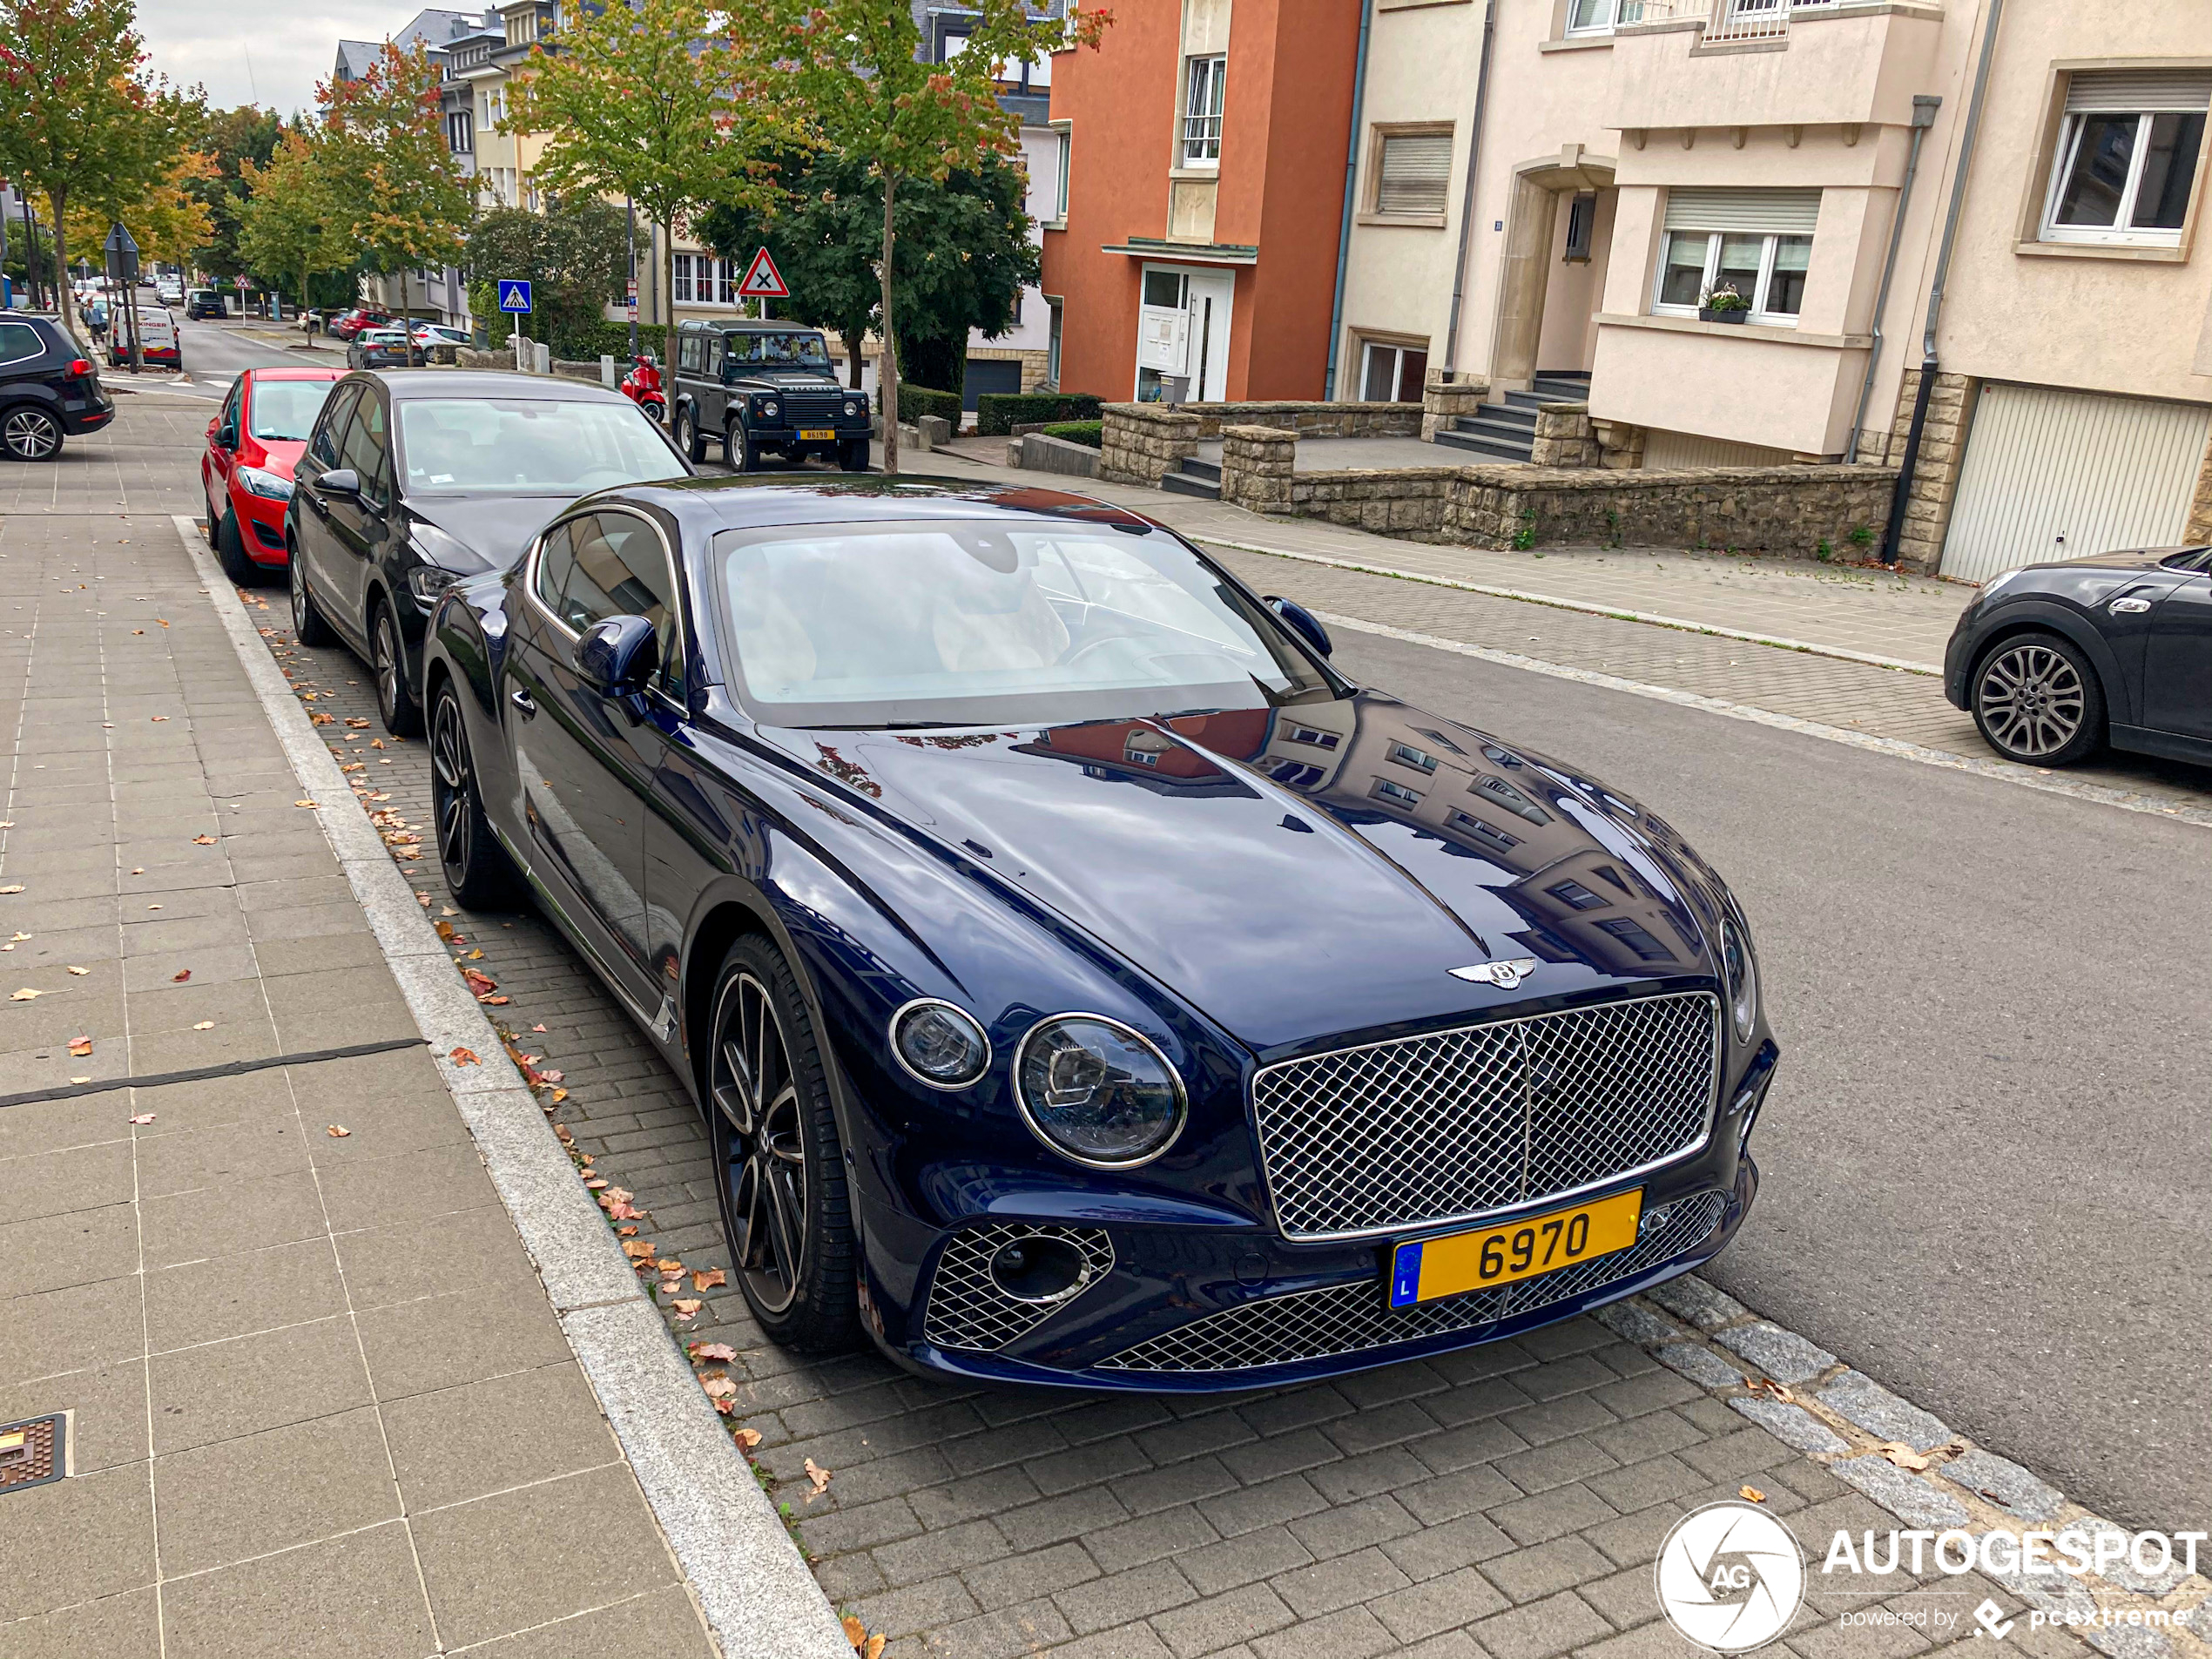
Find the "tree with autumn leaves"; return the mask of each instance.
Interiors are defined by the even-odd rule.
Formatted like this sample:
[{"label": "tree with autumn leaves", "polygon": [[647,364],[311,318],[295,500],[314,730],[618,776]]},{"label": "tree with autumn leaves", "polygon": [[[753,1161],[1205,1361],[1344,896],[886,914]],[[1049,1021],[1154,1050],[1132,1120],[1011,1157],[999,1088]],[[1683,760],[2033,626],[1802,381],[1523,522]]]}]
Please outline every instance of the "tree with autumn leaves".
[{"label": "tree with autumn leaves", "polygon": [[442,133],[440,110],[441,71],[420,44],[404,51],[388,40],[367,71],[354,79],[326,83],[317,88],[320,118],[313,147],[330,219],[367,269],[385,275],[459,261],[474,206]]}]

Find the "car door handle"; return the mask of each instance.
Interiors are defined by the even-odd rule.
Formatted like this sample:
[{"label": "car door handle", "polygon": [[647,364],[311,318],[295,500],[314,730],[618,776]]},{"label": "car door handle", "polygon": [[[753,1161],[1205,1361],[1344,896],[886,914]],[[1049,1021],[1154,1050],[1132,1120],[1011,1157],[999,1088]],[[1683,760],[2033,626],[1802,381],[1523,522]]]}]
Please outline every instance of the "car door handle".
[{"label": "car door handle", "polygon": [[2124,597],[2112,601],[2109,607],[2113,612],[2132,614],[2148,611],[2151,607],[2151,601],[2143,598],[2132,597]]},{"label": "car door handle", "polygon": [[527,719],[534,717],[538,711],[538,705],[527,690],[516,689],[509,693],[509,702]]}]

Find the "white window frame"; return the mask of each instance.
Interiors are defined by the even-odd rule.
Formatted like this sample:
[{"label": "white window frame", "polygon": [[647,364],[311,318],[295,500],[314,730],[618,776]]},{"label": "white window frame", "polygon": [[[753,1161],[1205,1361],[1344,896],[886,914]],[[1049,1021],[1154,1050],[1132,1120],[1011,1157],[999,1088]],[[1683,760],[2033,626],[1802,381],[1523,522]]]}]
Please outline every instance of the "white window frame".
[{"label": "white window frame", "polygon": [[1590,0],[1590,16],[1579,24],[1574,20],[1581,0],[1568,0],[1566,36],[1570,38],[1609,36],[1620,24],[1642,21],[1645,0]]},{"label": "white window frame", "polygon": [[1747,321],[1770,327],[1796,327],[1799,313],[1770,313],[1763,307],[1770,288],[1777,244],[1784,235],[1807,242],[1809,260],[1812,238],[1802,233],[1710,232],[1687,229],[1662,231],[1652,287],[1653,314],[1696,317],[1700,305],[1668,302],[1661,298],[1669,264],[1667,257],[1672,238],[1703,235],[1709,239],[1699,286],[1701,297],[1711,291],[1717,276],[1723,238],[1760,235],[1762,245],[1759,267]]},{"label": "white window frame", "polygon": [[[2201,111],[2146,109],[2141,111],[2076,111],[2065,113],[2048,179],[2039,232],[2040,241],[2081,245],[2172,248],[2180,247],[2187,224],[2195,207],[2196,181],[2202,172],[2202,149],[2212,138],[2212,120],[2200,135],[2198,157],[2191,163],[2190,197],[2184,209],[2184,226],[2171,228],[2134,227],[2126,222],[2133,217],[2148,152],[2151,126],[2159,115],[2184,115]],[[2117,223],[2110,227],[2063,225],[2056,219],[2066,183],[2072,173],[2086,125],[2091,119],[2108,120],[2133,113],[2136,121],[2136,136],[2115,216]]]},{"label": "white window frame", "polygon": [[[1217,170],[1224,132],[1226,53],[1189,57],[1184,59],[1184,81],[1178,154],[1182,168]],[[1199,105],[1201,90],[1205,93],[1205,108]]]},{"label": "white window frame", "polygon": [[1419,352],[1426,362],[1426,346],[1413,346],[1401,341],[1360,337],[1359,401],[1366,402],[1370,368],[1377,353],[1389,353],[1393,358],[1391,368],[1391,395],[1386,401],[1420,404],[1423,388],[1417,386],[1412,388],[1413,395],[1409,400],[1404,382],[1406,356],[1410,353]]},{"label": "white window frame", "polygon": [[1067,222],[1069,212],[1069,196],[1072,168],[1072,129],[1063,127],[1055,132],[1055,194],[1053,220],[1062,226]]}]

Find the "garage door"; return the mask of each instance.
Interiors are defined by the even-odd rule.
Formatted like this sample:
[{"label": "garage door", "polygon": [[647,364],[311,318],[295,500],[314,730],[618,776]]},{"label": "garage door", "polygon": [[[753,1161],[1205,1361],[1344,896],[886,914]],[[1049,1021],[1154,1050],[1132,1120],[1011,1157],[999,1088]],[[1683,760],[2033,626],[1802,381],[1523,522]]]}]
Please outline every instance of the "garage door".
[{"label": "garage door", "polygon": [[2176,543],[2182,538],[2204,452],[2212,410],[2205,406],[1993,383],[1984,388],[1974,413],[1940,567],[1944,575],[1976,582],[2037,561],[2085,556],[2117,548]]}]

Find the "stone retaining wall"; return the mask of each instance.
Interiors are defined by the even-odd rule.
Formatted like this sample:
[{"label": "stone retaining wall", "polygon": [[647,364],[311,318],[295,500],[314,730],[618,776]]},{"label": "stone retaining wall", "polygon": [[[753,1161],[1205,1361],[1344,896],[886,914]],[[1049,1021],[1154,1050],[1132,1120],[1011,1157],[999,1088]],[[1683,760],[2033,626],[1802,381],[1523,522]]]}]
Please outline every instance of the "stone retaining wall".
[{"label": "stone retaining wall", "polygon": [[1422,405],[1395,403],[1279,401],[1167,404],[1157,403],[1109,404],[1103,407],[1100,475],[1105,481],[1153,485],[1192,454],[1202,439],[1220,437],[1234,427],[1264,428],[1299,436],[1332,437],[1419,436],[1425,424]]},{"label": "stone retaining wall", "polygon": [[1263,513],[1285,515],[1291,509],[1298,434],[1266,426],[1240,424],[1222,428],[1221,500]]},{"label": "stone retaining wall", "polygon": [[1098,477],[1107,482],[1157,486],[1163,475],[1177,469],[1184,459],[1195,455],[1200,436],[1201,417],[1187,407],[1180,409],[1157,403],[1106,404],[1102,412],[1102,440]]}]

